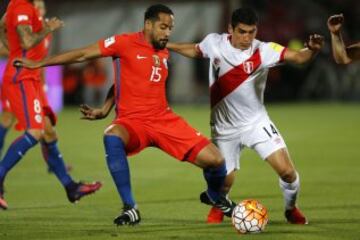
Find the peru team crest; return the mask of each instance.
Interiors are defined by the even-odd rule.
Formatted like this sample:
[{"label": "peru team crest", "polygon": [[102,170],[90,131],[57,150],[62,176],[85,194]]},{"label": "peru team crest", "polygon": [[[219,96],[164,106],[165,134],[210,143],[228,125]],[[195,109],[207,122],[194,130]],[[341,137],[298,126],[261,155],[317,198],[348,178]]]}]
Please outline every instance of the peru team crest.
[{"label": "peru team crest", "polygon": [[253,72],[254,68],[254,63],[251,61],[247,61],[243,63],[243,69],[247,74],[251,74]]}]

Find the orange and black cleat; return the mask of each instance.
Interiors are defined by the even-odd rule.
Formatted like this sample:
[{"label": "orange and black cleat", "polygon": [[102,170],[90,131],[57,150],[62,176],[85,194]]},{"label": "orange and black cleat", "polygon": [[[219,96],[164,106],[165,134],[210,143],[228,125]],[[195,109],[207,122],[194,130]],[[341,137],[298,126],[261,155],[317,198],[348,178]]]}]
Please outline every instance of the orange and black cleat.
[{"label": "orange and black cleat", "polygon": [[285,216],[287,220],[288,223],[295,224],[299,224],[301,225],[308,224],[308,222],[306,218],[302,212],[296,207],[292,208],[294,209],[286,210],[285,212]]},{"label": "orange and black cleat", "polygon": [[101,182],[87,183],[80,182],[78,183],[72,183],[71,186],[67,187],[66,189],[68,200],[72,203],[74,203],[78,201],[83,197],[87,195],[91,194],[99,190],[102,186]]}]

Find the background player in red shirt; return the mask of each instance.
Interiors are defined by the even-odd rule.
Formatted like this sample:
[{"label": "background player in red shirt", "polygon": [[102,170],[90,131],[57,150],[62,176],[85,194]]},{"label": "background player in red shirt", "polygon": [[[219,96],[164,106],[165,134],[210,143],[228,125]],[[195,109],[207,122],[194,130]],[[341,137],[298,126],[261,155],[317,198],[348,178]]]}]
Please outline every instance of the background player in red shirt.
[{"label": "background player in red shirt", "polygon": [[29,1],[27,0],[12,0],[9,4],[6,13],[5,20],[6,34],[9,50],[9,60],[4,74],[3,83],[3,97],[9,102],[8,111],[14,114],[18,121],[18,127],[25,130],[25,133],[12,143],[0,164],[0,208],[7,209],[8,205],[4,199],[4,195],[3,186],[6,174],[15,166],[26,152],[41,140],[47,155],[48,164],[66,190],[67,196],[70,202],[74,202],[78,200],[82,197],[99,189],[102,185],[98,182],[93,184],[76,183],[67,172],[61,155],[57,146],[57,138],[56,133],[52,126],[55,122],[55,118],[45,96],[41,79],[41,69],[35,70],[16,68],[11,65],[14,58],[23,56],[35,60],[42,60],[47,54],[46,39],[50,33],[58,29],[63,26],[63,22],[55,18],[52,19],[47,22],[43,22],[39,14],[38,10],[34,7],[34,3],[43,4],[42,0]]},{"label": "background player in red shirt", "polygon": [[[8,130],[10,129],[16,119],[14,115],[9,107],[8,99],[5,97],[6,93],[1,93],[3,91],[7,90],[1,86],[1,90],[0,92],[1,98],[2,110],[0,120],[0,157],[2,152]],[[56,125],[57,119],[56,115],[49,104],[47,97],[46,90],[46,85],[44,69],[42,69],[41,74],[41,81],[43,86],[40,90],[42,95],[43,107],[45,114],[45,129],[46,135],[52,136],[52,140],[57,138],[56,133],[54,127]],[[39,14],[40,20],[45,21],[46,9],[45,4],[43,0],[35,0],[33,3]],[[9,53],[7,47],[7,41],[6,36],[0,36],[0,40],[5,42],[0,46],[0,57],[3,56],[8,57]],[[52,39],[52,35],[50,34],[43,39],[41,43],[45,45],[44,58],[48,55]],[[41,146],[44,160],[47,161],[48,157],[47,145],[43,140]],[[71,165],[66,165],[67,172],[71,170]],[[20,125],[16,125],[17,130],[23,130]],[[49,173],[53,172],[48,164],[48,169]]]},{"label": "background player in red shirt", "polygon": [[30,68],[37,68],[52,65],[80,62],[95,58],[111,56],[113,60],[115,75],[115,85],[114,92],[117,117],[105,131],[104,142],[108,167],[115,183],[124,205],[123,211],[113,222],[118,225],[129,224],[136,224],[140,222],[140,214],[131,192],[130,177],[127,156],[136,153],[149,146],[157,147],[181,161],[188,161],[203,169],[208,189],[200,195],[200,200],[204,203],[217,206],[229,217],[235,204],[223,195],[220,190],[223,184],[226,173],[224,160],[217,148],[179,116],[172,112],[168,105],[165,93],[165,85],[168,73],[167,66],[169,55],[168,51],[165,47],[173,27],[173,12],[168,7],[159,4],[150,7],[145,11],[144,28],[142,32],[117,35],[84,48],[74,50],[36,62],[26,59],[14,61],[16,66],[24,66]]},{"label": "background player in red shirt", "polygon": [[360,42],[347,46],[345,46],[341,32],[341,29],[344,21],[344,17],[343,14],[337,14],[330,17],[329,18],[327,24],[328,24],[328,28],[331,34],[331,40],[334,59],[335,59],[336,63],[341,64],[348,64],[354,61],[359,60],[360,60]]}]

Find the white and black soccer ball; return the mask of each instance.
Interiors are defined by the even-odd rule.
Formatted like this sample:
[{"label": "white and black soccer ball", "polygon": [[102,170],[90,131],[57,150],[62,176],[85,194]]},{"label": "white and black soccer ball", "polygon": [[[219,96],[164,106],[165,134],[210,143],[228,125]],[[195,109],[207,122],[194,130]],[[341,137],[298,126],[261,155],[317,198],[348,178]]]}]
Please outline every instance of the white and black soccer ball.
[{"label": "white and black soccer ball", "polygon": [[242,234],[249,233],[258,233],[264,230],[266,225],[268,221],[268,213],[266,208],[260,203],[256,200],[251,199],[249,200],[244,200],[237,205],[234,209],[232,216],[232,223],[237,232]]}]

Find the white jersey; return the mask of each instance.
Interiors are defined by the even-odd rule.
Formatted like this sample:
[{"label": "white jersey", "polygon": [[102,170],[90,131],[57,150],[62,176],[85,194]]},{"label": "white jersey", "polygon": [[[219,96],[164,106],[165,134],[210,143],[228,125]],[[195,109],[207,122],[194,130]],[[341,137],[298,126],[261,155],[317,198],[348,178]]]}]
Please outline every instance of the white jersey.
[{"label": "white jersey", "polygon": [[268,69],[278,64],[283,60],[283,56],[286,48],[278,44],[271,42],[262,42],[255,39],[250,48],[246,50],[242,50],[235,48],[231,45],[231,35],[227,34],[219,34],[213,33],[208,35],[198,46],[204,57],[210,59],[210,70],[209,79],[211,103],[211,122],[213,138],[230,137],[234,134],[248,130],[253,124],[261,118],[267,118],[267,113],[263,103],[263,97],[267,79]]}]

